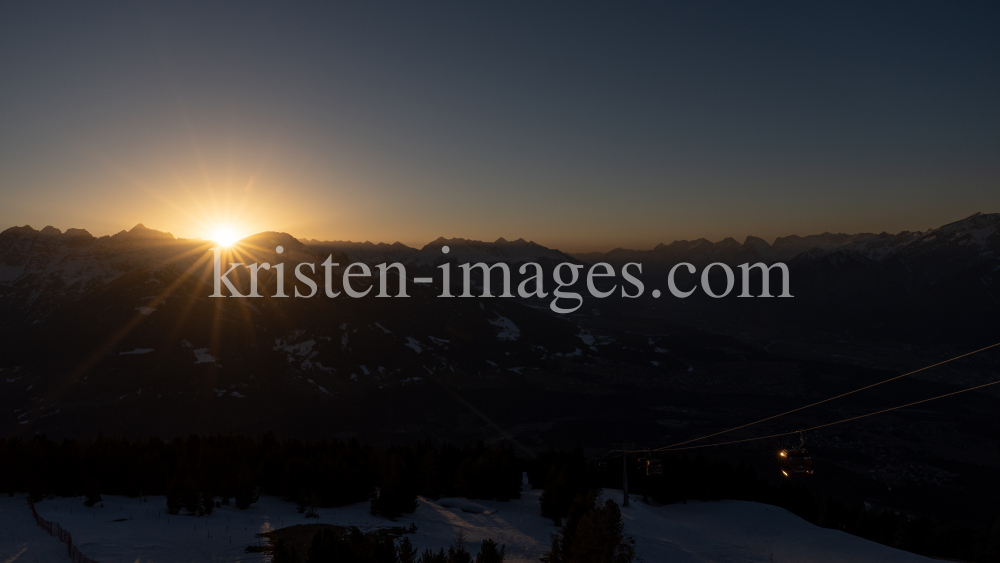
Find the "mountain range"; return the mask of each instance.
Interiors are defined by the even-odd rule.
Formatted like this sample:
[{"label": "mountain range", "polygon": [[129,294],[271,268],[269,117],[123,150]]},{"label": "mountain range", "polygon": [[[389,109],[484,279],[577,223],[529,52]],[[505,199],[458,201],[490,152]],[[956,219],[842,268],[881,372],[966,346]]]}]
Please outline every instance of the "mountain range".
[{"label": "mountain range", "polygon": [[[507,393],[534,405],[564,394],[610,393],[606,385],[658,389],[705,385],[712,366],[739,358],[769,358],[776,346],[792,356],[820,341],[835,351],[839,341],[891,347],[894,362],[909,357],[898,351],[915,346],[926,353],[970,348],[1000,338],[994,319],[1000,311],[1000,214],[979,214],[920,233],[788,236],[769,244],[762,240],[680,241],[647,250],[569,255],[525,240],[486,242],[439,238],[418,250],[398,244],[300,241],[285,233],[261,233],[240,241],[241,262],[319,263],[332,253],[339,263],[401,261],[410,272],[431,274],[442,262],[540,262],[548,269],[558,262],[641,262],[647,291],[640,299],[590,299],[575,315],[556,315],[536,299],[440,299],[438,286],[409,285],[410,299],[327,299],[211,299],[211,242],[182,239],[142,226],[98,239],[81,229],[14,227],[0,233],[0,379],[4,389],[0,427],[9,432],[83,433],[130,428],[173,434],[196,428],[283,428],[292,433],[310,432],[308,422],[281,418],[282,404],[303,404],[303,412],[319,412],[334,402],[339,412],[321,415],[339,431],[452,435],[453,439],[497,434],[500,426],[472,411],[464,428],[440,410],[402,406],[388,418],[357,410],[373,398],[388,405],[420,396],[430,406],[461,387],[495,402]],[[732,264],[786,259],[794,299],[712,299],[700,291],[688,299],[652,298],[651,288],[666,288],[666,274],[676,262]],[[274,295],[274,272],[261,272],[262,294]],[[512,415],[511,424],[528,424],[540,444],[545,433]],[[584,407],[567,405],[560,412],[572,419]],[[237,286],[247,287],[246,272],[235,277]],[[716,268],[710,282],[724,285]],[[527,399],[523,389],[541,390]]]},{"label": "mountain range", "polygon": [[[640,298],[591,298],[574,314],[556,315],[538,299],[441,299],[439,285],[408,285],[409,298],[272,298],[211,298],[211,242],[181,239],[141,226],[99,239],[80,229],[13,227],[0,233],[0,431],[6,434],[93,437],[99,432],[164,437],[223,432],[264,432],[307,438],[357,436],[373,442],[504,440],[524,452],[581,445],[596,453],[622,440],[661,446],[774,414],[1000,341],[996,319],[1000,310],[1000,214],[978,214],[920,233],[790,236],[774,241],[681,241],[647,250],[570,255],[523,240],[486,242],[439,238],[419,250],[395,244],[300,241],[286,233],[264,232],[242,240],[232,251],[245,262],[319,263],[332,254],[341,267],[352,261],[401,261],[414,273],[433,272],[442,262],[538,262],[548,269],[558,262],[641,262],[646,293]],[[812,481],[819,490],[853,490],[861,498],[903,507],[919,498],[951,498],[954,510],[974,511],[968,491],[991,479],[1000,463],[995,393],[977,391],[921,409],[901,411],[809,437],[825,476]],[[768,433],[858,415],[995,380],[999,361],[987,352],[934,370],[747,431]],[[699,291],[687,299],[652,296],[676,262],[737,264],[782,259],[788,264],[793,298],[712,298]],[[728,453],[767,470],[771,443],[751,443]],[[275,295],[274,270],[261,272],[261,294]],[[242,290],[249,281],[244,271],[233,282]],[[717,267],[709,283],[725,284]]]}]

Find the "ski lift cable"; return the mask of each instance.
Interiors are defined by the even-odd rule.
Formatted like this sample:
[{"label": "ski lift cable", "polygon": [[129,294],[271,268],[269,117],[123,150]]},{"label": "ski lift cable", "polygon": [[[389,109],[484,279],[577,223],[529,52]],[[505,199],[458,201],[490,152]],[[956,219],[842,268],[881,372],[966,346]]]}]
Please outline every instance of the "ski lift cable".
[{"label": "ski lift cable", "polygon": [[712,447],[753,441],[804,433],[884,413],[904,408],[971,391],[998,384],[1000,384],[1000,380],[965,389],[910,403],[844,419],[804,429],[758,437],[730,441],[719,443],[682,447],[661,448],[653,451],[676,451]]},{"label": "ski lift cable", "polygon": [[768,421],[834,400],[878,386],[911,375],[963,358],[1000,346],[1000,342],[992,345],[970,352],[897,376],[851,391],[791,410],[736,427],[690,440],[659,448],[654,451],[661,451],[675,448],[679,446],[699,441]]}]

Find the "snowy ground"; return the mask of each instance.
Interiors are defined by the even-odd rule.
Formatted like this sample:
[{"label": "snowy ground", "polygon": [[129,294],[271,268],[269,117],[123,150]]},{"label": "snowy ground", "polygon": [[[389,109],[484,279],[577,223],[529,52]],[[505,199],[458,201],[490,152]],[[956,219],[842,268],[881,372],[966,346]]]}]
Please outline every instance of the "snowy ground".
[{"label": "snowy ground", "polygon": [[[646,562],[789,562],[810,563],[857,562],[914,563],[932,560],[876,544],[838,531],[818,528],[777,507],[741,501],[697,502],[659,507],[647,506],[635,500],[623,512],[628,534],[635,538],[637,554]],[[106,496],[103,504],[90,509],[78,498],[46,500],[35,506],[42,517],[59,523],[73,534],[74,541],[84,554],[102,563],[264,562],[265,555],[244,553],[245,547],[259,543],[254,534],[294,524],[318,522],[297,513],[294,504],[271,497],[262,497],[256,505],[242,512],[232,506],[219,508],[208,517],[166,516],[164,497],[149,497],[149,502]],[[391,523],[369,515],[367,503],[332,509],[321,509],[319,522],[365,527],[418,525],[418,532],[409,536],[418,549],[448,547],[459,529],[464,530],[473,554],[482,540],[489,536],[506,545],[509,563],[536,562],[549,545],[549,535],[556,529],[537,513],[539,492],[526,490],[519,501],[503,502],[444,499],[435,502],[422,498],[416,514]],[[5,495],[0,498],[0,563],[55,563],[68,560],[65,545],[35,525],[23,495],[9,498]],[[621,493],[609,490],[605,494],[621,503]]]},{"label": "snowy ground", "polygon": [[0,562],[7,563],[22,562],[41,563],[51,563],[69,561],[67,546],[38,527],[23,496],[10,498],[5,494],[0,497]]}]

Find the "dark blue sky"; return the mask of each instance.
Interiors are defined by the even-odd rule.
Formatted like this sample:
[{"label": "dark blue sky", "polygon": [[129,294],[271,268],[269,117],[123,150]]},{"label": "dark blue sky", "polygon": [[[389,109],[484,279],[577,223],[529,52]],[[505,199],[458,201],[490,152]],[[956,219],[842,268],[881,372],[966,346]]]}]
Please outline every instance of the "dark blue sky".
[{"label": "dark blue sky", "polygon": [[287,230],[300,237],[424,243],[440,235],[485,239],[522,237],[567,250],[646,247],[680,238],[765,237],[833,231],[919,230],[1000,207],[1000,3],[729,3],[649,4],[371,3],[287,5],[238,2],[97,5],[30,2],[0,6],[0,225],[83,227],[100,236],[139,222],[183,236],[204,236],[224,222],[242,234],[265,229]]}]

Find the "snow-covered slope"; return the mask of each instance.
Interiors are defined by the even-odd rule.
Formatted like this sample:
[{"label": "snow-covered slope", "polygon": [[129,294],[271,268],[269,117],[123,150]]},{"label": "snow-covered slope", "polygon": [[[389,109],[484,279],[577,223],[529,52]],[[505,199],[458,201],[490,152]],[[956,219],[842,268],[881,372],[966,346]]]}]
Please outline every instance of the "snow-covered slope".
[{"label": "snow-covered slope", "polygon": [[0,561],[7,563],[51,563],[69,561],[66,545],[62,543],[55,537],[51,536],[36,524],[23,496],[10,497],[3,495],[0,499]]},{"label": "snow-covered slope", "polygon": [[[636,553],[646,562],[779,562],[824,563],[849,562],[918,563],[932,560],[877,544],[839,531],[818,528],[778,507],[742,501],[696,502],[658,507],[644,505],[636,499],[622,511],[628,534],[636,540]],[[88,510],[78,498],[47,500],[36,505],[39,513],[69,529],[82,553],[103,563],[264,562],[263,554],[246,554],[244,548],[259,543],[256,534],[289,525],[318,522],[297,513],[294,504],[268,496],[246,511],[224,506],[208,517],[169,516],[162,512],[166,501],[161,497],[149,497],[149,503],[121,497],[105,497],[103,505]],[[319,523],[373,527],[418,525],[418,532],[409,536],[419,550],[448,547],[460,529],[464,531],[472,553],[487,536],[505,544],[509,563],[534,562],[549,548],[549,536],[558,530],[538,513],[539,491],[526,490],[521,499],[508,502],[421,498],[417,512],[392,523],[370,515],[367,503],[331,509],[320,509]],[[68,558],[53,558],[53,544],[59,552],[61,544],[35,526],[23,496],[0,498],[0,560],[22,563],[50,563]],[[621,491],[608,490],[604,495],[621,502]]]},{"label": "snow-covered slope", "polygon": [[[779,507],[744,501],[720,501],[716,502],[696,502],[655,507],[633,502],[623,513],[627,531],[636,540],[636,553],[646,562],[670,561],[679,563],[696,562],[793,562],[802,563],[867,562],[896,563],[933,561],[928,558],[884,546],[840,531],[817,527]],[[610,496],[620,502],[619,494]]]}]

